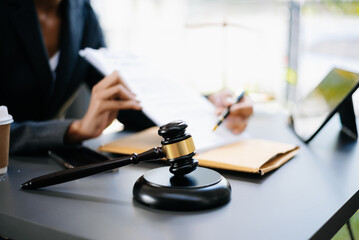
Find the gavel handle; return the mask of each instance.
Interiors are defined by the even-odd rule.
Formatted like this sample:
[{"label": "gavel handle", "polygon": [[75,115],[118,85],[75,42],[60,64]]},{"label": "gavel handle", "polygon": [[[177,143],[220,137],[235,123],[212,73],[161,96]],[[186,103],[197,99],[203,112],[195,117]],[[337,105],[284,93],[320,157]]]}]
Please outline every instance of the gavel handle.
[{"label": "gavel handle", "polygon": [[62,183],[82,178],[99,173],[104,172],[124,166],[131,164],[136,164],[140,162],[145,161],[159,159],[165,157],[161,147],[157,147],[149,150],[145,152],[138,154],[133,154],[129,156],[116,159],[113,159],[97,163],[86,165],[79,167],[74,168],[60,171],[40,176],[32,179],[22,184],[21,187],[23,189],[35,189],[53,185]]}]

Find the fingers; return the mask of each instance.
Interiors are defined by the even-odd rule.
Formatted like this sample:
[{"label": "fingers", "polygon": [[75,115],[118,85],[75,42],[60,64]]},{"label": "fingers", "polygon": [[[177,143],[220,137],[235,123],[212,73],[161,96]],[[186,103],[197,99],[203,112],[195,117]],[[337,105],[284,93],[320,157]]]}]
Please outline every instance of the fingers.
[{"label": "fingers", "polygon": [[102,99],[110,99],[119,98],[123,100],[134,100],[136,99],[134,94],[122,85],[120,84],[118,84],[98,92],[98,96]]},{"label": "fingers", "polygon": [[226,127],[232,131],[232,133],[237,134],[239,134],[243,132],[246,128],[248,123],[247,124],[247,119],[244,120],[243,118],[236,116],[229,116],[226,120]]},{"label": "fingers", "polygon": [[250,117],[253,113],[253,106],[252,104],[247,97],[244,97],[241,101],[237,103],[232,105],[230,109],[230,116],[240,116],[245,119]]},{"label": "fingers", "polygon": [[208,98],[216,107],[223,108],[228,107],[232,102],[228,99],[232,99],[233,95],[234,94],[230,91],[226,89],[219,92],[213,94],[208,97]]},{"label": "fingers", "polygon": [[102,110],[105,111],[122,110],[130,109],[137,110],[141,110],[141,106],[139,105],[138,101],[134,100],[125,100],[127,101],[121,100],[107,100],[109,101],[104,101],[102,104]]},{"label": "fingers", "polygon": [[226,108],[224,107],[217,107],[216,110],[216,115],[218,116],[222,114],[224,110],[225,112]]},{"label": "fingers", "polygon": [[230,109],[230,115],[236,116],[240,116],[244,118],[249,118],[253,113],[253,107],[251,105],[238,103],[239,104],[232,105],[232,107]]},{"label": "fingers", "polygon": [[129,88],[126,83],[122,80],[117,71],[114,71],[109,75],[102,79],[99,83],[94,86],[94,90],[101,90],[106,89],[112,86],[117,85],[122,85],[129,91],[134,95]]},{"label": "fingers", "polygon": [[[234,134],[238,134],[243,132],[247,126],[248,121],[249,117],[253,114],[253,106],[251,102],[248,97],[244,96],[238,103],[233,104],[230,108],[230,113],[226,119],[225,122],[227,128],[231,130]],[[227,107],[217,107],[217,113],[218,115],[222,113],[226,108]],[[229,106],[230,102],[228,102]]]},{"label": "fingers", "polygon": [[73,125],[72,129],[76,129],[68,134],[76,140],[86,139],[99,136],[102,132],[112,121],[118,114],[118,111],[128,109],[137,110],[141,110],[141,107],[134,94],[121,79],[117,72],[114,72],[107,76],[93,87],[89,106],[85,115],[78,123]]},{"label": "fingers", "polygon": [[[235,103],[231,106],[230,107],[230,115],[239,116],[246,118],[250,117],[253,113],[253,106],[251,102],[249,101],[248,97],[244,97],[240,102],[236,103]],[[216,115],[219,115],[228,108],[223,106],[221,107],[217,107],[216,110]]]},{"label": "fingers", "polygon": [[93,87],[90,105],[90,110],[95,112],[102,113],[109,110],[114,110],[129,109],[140,110],[141,108],[139,101],[136,100],[136,96],[129,90],[118,75],[116,71],[111,74],[107,76],[97,84]]}]

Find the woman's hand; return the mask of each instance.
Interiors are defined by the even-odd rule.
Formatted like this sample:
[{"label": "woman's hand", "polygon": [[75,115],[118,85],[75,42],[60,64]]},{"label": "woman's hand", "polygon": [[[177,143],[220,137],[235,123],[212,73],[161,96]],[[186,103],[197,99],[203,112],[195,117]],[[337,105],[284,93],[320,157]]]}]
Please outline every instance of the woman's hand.
[{"label": "woman's hand", "polygon": [[[244,96],[238,103],[234,103],[230,108],[230,113],[224,121],[227,128],[231,130],[234,134],[238,134],[244,131],[247,126],[248,119],[253,113],[253,106],[251,102],[247,96]],[[233,93],[228,90],[223,90],[213,94],[209,96],[209,100],[215,105],[216,109],[216,115],[220,115],[225,109],[233,103],[234,96]]]},{"label": "woman's hand", "polygon": [[84,117],[80,120],[76,120],[70,125],[65,137],[65,142],[72,143],[81,141],[99,136],[106,127],[111,124],[113,120],[117,117],[119,110],[128,109],[141,110],[141,107],[135,96],[122,80],[116,71],[111,74],[102,79],[102,80],[93,87],[89,107]]}]

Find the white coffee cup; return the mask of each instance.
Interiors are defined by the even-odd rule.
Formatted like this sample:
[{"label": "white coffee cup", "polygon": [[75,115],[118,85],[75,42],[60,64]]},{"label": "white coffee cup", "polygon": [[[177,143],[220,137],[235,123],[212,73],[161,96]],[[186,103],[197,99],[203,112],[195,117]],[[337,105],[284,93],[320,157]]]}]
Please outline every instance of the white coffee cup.
[{"label": "white coffee cup", "polygon": [[6,173],[7,171],[8,162],[9,154],[9,149],[10,129],[10,125],[13,121],[13,120],[12,116],[8,113],[8,110],[6,106],[0,106],[0,174]]}]

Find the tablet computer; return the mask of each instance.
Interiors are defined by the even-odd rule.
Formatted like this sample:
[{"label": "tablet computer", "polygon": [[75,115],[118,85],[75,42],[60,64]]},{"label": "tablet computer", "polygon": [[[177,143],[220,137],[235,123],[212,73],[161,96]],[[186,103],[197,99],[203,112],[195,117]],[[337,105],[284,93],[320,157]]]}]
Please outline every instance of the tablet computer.
[{"label": "tablet computer", "polygon": [[60,148],[52,149],[48,151],[49,156],[55,160],[59,163],[67,168],[73,168],[90,164],[105,161],[110,160],[110,157],[107,156],[88,148],[81,145],[71,145],[69,146],[64,146]]},{"label": "tablet computer", "polygon": [[[328,74],[309,94],[298,102],[293,109],[289,119],[290,124],[297,136],[299,136],[304,142],[308,143],[317,134],[336,112],[340,111],[340,109],[346,102],[350,102],[352,105],[351,96],[358,87],[359,85],[359,74],[337,68],[333,68]],[[352,113],[347,114],[354,114],[352,107],[351,108]],[[353,120],[355,126],[355,115]],[[345,114],[342,110],[340,114]],[[341,117],[342,123],[343,121],[342,115]],[[355,130],[356,132],[356,125]]]}]

